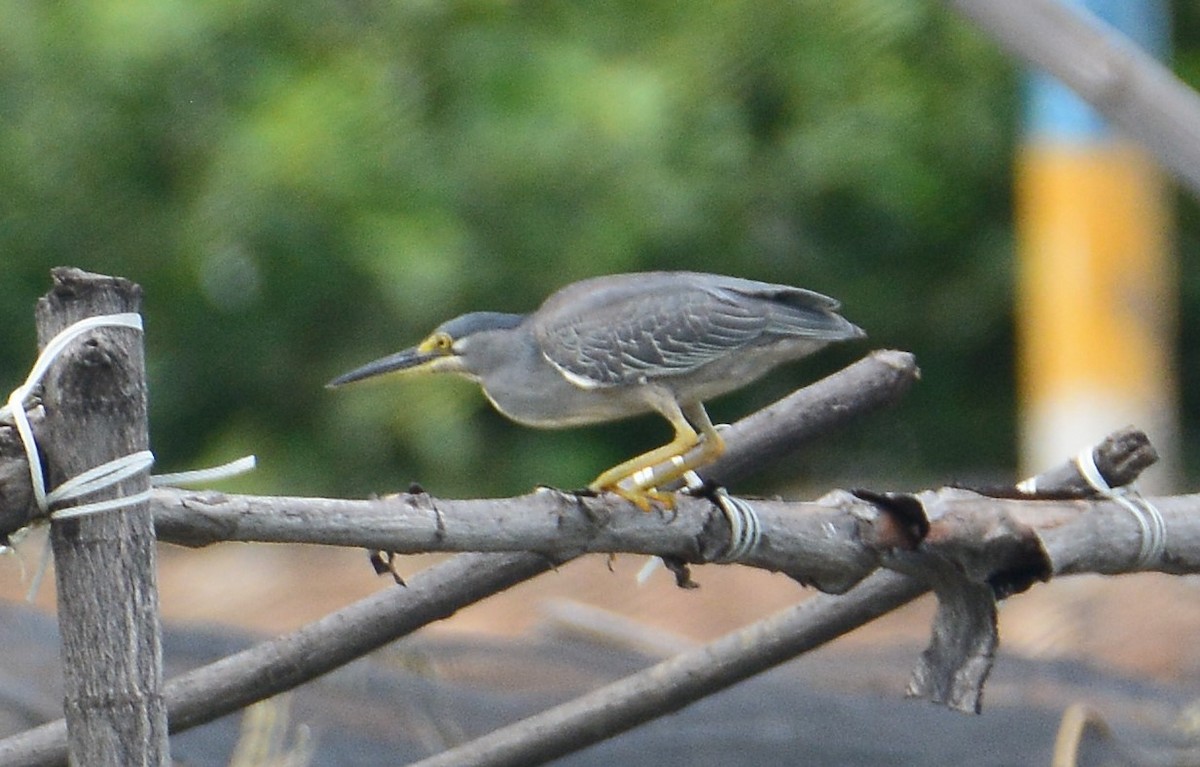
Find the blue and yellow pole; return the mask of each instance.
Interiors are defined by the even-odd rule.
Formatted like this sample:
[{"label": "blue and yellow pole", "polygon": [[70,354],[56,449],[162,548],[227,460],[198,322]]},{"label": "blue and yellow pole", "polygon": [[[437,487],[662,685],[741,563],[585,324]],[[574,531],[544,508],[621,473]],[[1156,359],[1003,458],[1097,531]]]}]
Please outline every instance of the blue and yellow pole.
[{"label": "blue and yellow pole", "polygon": [[[1164,176],[1140,147],[1112,131],[1099,115],[1061,83],[1038,72],[1029,76],[1025,131],[1017,162],[1016,209],[1018,240],[1018,354],[1022,471],[1028,476],[1054,464],[1115,429],[1132,424],[1145,429],[1166,460],[1167,471],[1154,471],[1146,480],[1165,490],[1171,482],[1170,458],[1177,455],[1176,387],[1172,361],[1177,297],[1174,287],[1168,193]],[[1167,0],[1061,0],[1094,14],[1160,58],[1168,49]]]}]

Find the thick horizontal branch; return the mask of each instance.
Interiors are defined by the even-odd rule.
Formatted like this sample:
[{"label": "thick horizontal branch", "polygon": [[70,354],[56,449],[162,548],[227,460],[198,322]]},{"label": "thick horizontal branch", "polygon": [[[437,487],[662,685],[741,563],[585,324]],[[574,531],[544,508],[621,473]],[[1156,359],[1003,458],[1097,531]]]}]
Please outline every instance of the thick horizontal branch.
[{"label": "thick horizontal branch", "polygon": [[[1200,572],[1197,543],[1200,495],[1153,500],[1165,531],[1165,545],[1150,559],[1143,558],[1146,523],[1118,501],[1076,497],[1088,491],[1072,462],[1053,469],[999,498],[955,487],[916,494],[836,491],[815,502],[749,501],[762,532],[758,545],[736,560],[741,564],[777,571],[830,592],[841,593],[883,568],[911,576],[915,584],[936,591],[940,600],[932,642],[915,671],[909,692],[965,710],[976,710],[996,646],[995,601],[1054,575],[1077,572],[1124,573],[1148,568],[1175,573]],[[431,551],[532,551],[561,560],[587,552],[655,554],[681,566],[723,560],[732,543],[731,524],[713,500],[679,495],[675,510],[647,514],[612,496],[595,497],[544,489],[520,498],[456,501],[411,494],[370,501],[270,498],[162,491],[153,500],[162,538],[195,545],[217,540],[331,543],[404,553]],[[1128,430],[1109,438],[1091,453],[1102,476],[1116,484],[1132,481],[1156,456],[1144,436]],[[1031,486],[1048,497],[1026,495]]]},{"label": "thick horizontal branch", "polygon": [[[730,527],[722,512],[710,500],[679,495],[675,510],[645,513],[614,497],[585,497],[548,489],[511,499],[451,500],[407,494],[367,501],[230,495],[159,489],[151,501],[160,539],[189,546],[228,541],[341,545],[400,553],[533,551],[560,557],[588,553],[631,553],[662,556],[697,564],[718,561],[730,545]],[[1000,546],[999,530],[1028,531],[1044,542],[1052,574],[1091,572],[1114,574],[1132,571],[1139,552],[1141,528],[1129,511],[1118,503],[1104,499],[1034,500],[990,497],[955,487],[908,496],[928,518],[928,532],[922,536],[911,528],[914,523],[871,494],[836,492],[816,501],[752,500],[763,530],[761,545],[738,563],[784,573],[828,591],[844,591],[889,559],[898,549]],[[1151,498],[1166,523],[1167,545],[1163,555],[1144,569],[1181,574],[1200,571],[1200,495]]]},{"label": "thick horizontal branch", "polygon": [[[616,496],[585,497],[544,488],[522,497],[487,500],[446,500],[408,494],[367,501],[222,495],[165,490],[156,491],[152,503],[161,540],[192,546],[219,541],[310,543],[348,546],[406,554],[436,552],[499,552],[532,551],[561,557],[587,553],[633,553],[655,555],[691,563],[718,561],[730,542],[730,525],[710,500],[679,495],[674,510],[645,513]],[[828,503],[752,502],[766,533],[759,548],[741,563],[787,573],[806,583],[815,583],[827,591],[844,591],[878,566],[877,552],[906,542],[895,523],[876,507],[845,494]]]}]

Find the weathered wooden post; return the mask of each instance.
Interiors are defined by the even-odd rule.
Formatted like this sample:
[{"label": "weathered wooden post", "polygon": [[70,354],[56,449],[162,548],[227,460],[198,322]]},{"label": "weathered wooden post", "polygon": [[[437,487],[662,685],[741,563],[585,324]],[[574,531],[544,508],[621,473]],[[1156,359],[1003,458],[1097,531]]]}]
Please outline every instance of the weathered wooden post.
[{"label": "weathered wooden post", "polygon": [[[147,502],[130,507],[52,522],[51,537],[56,567],[69,753],[72,764],[95,766],[169,765],[166,710],[162,696],[162,654],[156,583],[154,526]],[[149,448],[143,340],[139,332],[125,328],[100,328],[89,332],[68,347],[45,375],[42,398],[46,415],[39,437],[48,488],[114,459]],[[86,317],[140,311],[140,287],[130,281],[59,267],[52,272],[53,289],[38,302],[36,316],[39,344],[43,346],[59,331]],[[131,495],[149,489],[149,472],[143,471],[88,498],[92,501]]]}]

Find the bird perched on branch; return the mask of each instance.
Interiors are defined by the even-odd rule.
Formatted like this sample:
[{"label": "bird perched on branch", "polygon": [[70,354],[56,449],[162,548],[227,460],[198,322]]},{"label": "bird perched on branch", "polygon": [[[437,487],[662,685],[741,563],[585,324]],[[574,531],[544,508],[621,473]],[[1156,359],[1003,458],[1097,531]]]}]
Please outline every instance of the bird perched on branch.
[{"label": "bird perched on branch", "polygon": [[615,420],[655,411],[671,422],[675,435],[667,444],[606,470],[589,487],[594,491],[613,491],[647,511],[653,501],[670,506],[673,496],[658,489],[713,461],[725,450],[723,440],[706,413],[702,402],[745,386],[782,363],[808,356],[830,343],[864,337],[862,330],[838,314],[838,301],[810,290],[711,274],[687,272],[648,272],[597,277],[571,284],[555,292],[531,315],[473,311],[445,322],[418,345],[368,363],[329,382],[330,388],[387,373],[455,373],[479,383],[493,406],[511,420],[534,427],[561,428]]}]

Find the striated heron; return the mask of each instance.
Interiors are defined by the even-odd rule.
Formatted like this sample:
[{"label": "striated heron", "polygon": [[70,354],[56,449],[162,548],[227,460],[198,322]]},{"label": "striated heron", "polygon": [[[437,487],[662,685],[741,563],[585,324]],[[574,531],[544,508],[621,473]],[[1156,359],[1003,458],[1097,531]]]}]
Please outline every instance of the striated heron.
[{"label": "striated heron", "polygon": [[598,277],[577,282],[558,290],[530,315],[475,311],[447,321],[416,346],[366,364],[329,382],[332,387],[387,373],[456,373],[479,383],[492,405],[507,418],[533,427],[558,428],[610,421],[655,411],[668,420],[676,433],[669,443],[606,470],[589,487],[595,491],[612,491],[648,510],[652,501],[670,505],[673,497],[657,489],[716,459],[724,450],[724,442],[707,415],[703,402],[747,385],[781,363],[810,355],[830,343],[863,337],[865,332],[838,314],[838,301],[806,289],[711,274],[688,272],[649,272]]}]

